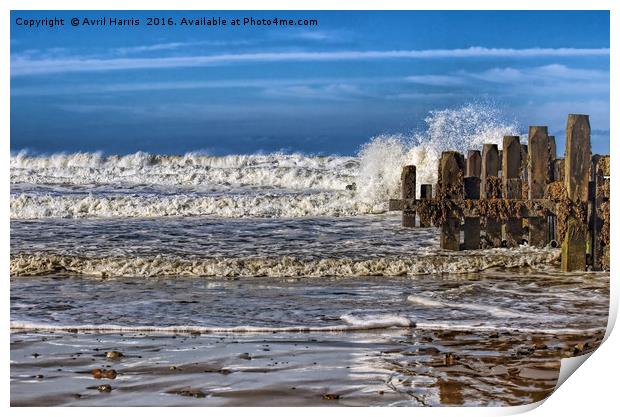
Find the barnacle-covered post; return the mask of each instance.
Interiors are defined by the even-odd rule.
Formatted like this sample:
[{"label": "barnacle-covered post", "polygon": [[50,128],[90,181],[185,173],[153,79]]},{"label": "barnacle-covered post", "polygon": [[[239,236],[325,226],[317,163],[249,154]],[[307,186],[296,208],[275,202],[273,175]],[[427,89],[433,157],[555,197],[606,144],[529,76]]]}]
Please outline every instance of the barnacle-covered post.
[{"label": "barnacle-covered post", "polygon": [[[528,138],[529,163],[528,167],[529,173],[528,177],[529,187],[528,199],[543,199],[546,195],[547,185],[552,182],[553,168],[553,159],[551,144],[546,126],[530,126]],[[529,227],[529,234],[528,241],[530,246],[541,247],[546,245],[549,241],[549,227],[547,217],[533,217],[528,219]]]},{"label": "barnacle-covered post", "polygon": [[445,217],[441,221],[440,244],[442,249],[459,251],[460,247],[460,218],[455,217],[449,204],[450,199],[463,199],[463,181],[465,165],[463,155],[454,151],[443,152],[439,163],[438,182],[438,189],[437,198],[443,199],[448,208],[445,212]]},{"label": "barnacle-covered post", "polygon": [[570,114],[567,121],[564,171],[564,181],[568,199],[572,202],[573,207],[567,221],[566,231],[562,243],[561,266],[562,272],[586,270],[586,251],[587,231],[585,215],[588,198],[589,178],[589,173],[591,162],[590,130],[589,117],[585,115]]},{"label": "barnacle-covered post", "polygon": [[[501,197],[501,188],[499,185],[499,170],[500,160],[498,148],[496,144],[483,144],[481,171],[481,199],[493,199]],[[485,230],[485,237],[487,244],[493,247],[499,247],[501,244],[501,226],[497,218],[489,217],[484,218]]]},{"label": "barnacle-covered post", "polygon": [[[420,194],[420,200],[430,200],[432,197],[432,184],[423,184],[421,185]],[[430,219],[426,218],[420,214],[419,219],[419,226],[424,228],[431,227],[431,224]]]},{"label": "barnacle-covered post", "polygon": [[593,202],[593,211],[591,228],[592,265],[594,270],[609,270],[610,256],[609,246],[610,240],[610,205],[609,201],[610,195],[610,157],[608,156],[598,156],[595,161],[593,157],[593,187],[594,191]]},{"label": "barnacle-covered post", "polygon": [[[553,172],[553,181],[558,182],[562,184],[564,183],[564,158],[556,158],[553,162],[552,170]],[[557,243],[561,244],[563,237],[564,236],[560,236],[560,232],[558,228],[558,221],[557,216],[554,214],[551,216],[553,221],[552,226],[552,231],[551,235],[553,240]]]},{"label": "barnacle-covered post", "polygon": [[[464,250],[474,250],[480,248],[480,217],[476,216],[474,217],[464,217],[464,224],[463,228],[464,240]],[[467,200],[479,200],[480,196],[480,178],[475,176],[469,176],[464,178],[464,198]]]},{"label": "barnacle-covered post", "polygon": [[[416,190],[416,167],[413,165],[408,165],[403,167],[401,174],[401,197],[403,200],[416,198],[415,192]],[[416,214],[414,210],[408,209],[403,209],[402,214],[402,223],[403,227],[415,227]]]},{"label": "barnacle-covered post", "polygon": [[[518,136],[504,136],[503,140],[502,161],[502,176],[503,196],[507,199],[520,199],[522,192],[522,185],[520,177],[521,165],[521,148]],[[516,217],[509,217],[506,221],[503,228],[504,239],[507,247],[515,247],[520,243],[523,234],[522,219]]]}]

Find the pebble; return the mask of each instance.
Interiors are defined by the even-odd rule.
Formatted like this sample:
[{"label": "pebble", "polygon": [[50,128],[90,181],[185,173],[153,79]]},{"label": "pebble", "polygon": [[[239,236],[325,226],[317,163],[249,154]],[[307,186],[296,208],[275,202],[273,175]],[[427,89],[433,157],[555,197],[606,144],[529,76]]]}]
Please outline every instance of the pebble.
[{"label": "pebble", "polygon": [[108,369],[110,370],[106,370],[103,375],[104,375],[105,378],[110,379],[115,379],[117,376],[117,372],[113,369]]},{"label": "pebble", "polygon": [[104,392],[108,393],[111,392],[112,388],[111,385],[107,384],[105,384],[97,386],[97,390],[100,392]]},{"label": "pebble", "polygon": [[109,351],[107,352],[106,353],[106,357],[110,359],[115,359],[120,358],[124,356],[121,352],[117,351]]},{"label": "pebble", "polygon": [[207,397],[205,393],[199,390],[183,390],[178,392],[179,395],[197,398],[202,398]]}]

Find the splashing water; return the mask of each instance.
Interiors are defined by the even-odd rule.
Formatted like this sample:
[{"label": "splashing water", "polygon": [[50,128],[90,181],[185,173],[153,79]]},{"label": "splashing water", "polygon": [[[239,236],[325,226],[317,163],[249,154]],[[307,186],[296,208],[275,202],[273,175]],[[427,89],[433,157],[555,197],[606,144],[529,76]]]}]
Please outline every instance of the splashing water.
[{"label": "splashing water", "polygon": [[[486,104],[468,104],[458,108],[431,111],[425,119],[426,129],[416,133],[377,136],[363,146],[357,157],[268,154],[213,156],[191,153],[184,155],[158,155],[139,152],[129,155],[104,155],[100,153],[57,154],[48,156],[32,156],[22,152],[11,157],[11,219],[55,218],[199,216],[217,216],[226,218],[263,217],[351,216],[385,212],[389,198],[399,198],[400,176],[403,165],[414,164],[417,168],[417,183],[436,183],[437,164],[443,150],[456,150],[464,153],[469,149],[480,149],[484,143],[499,143],[503,136],[517,134],[517,123],[506,119],[496,107]],[[356,191],[349,190],[351,183],[357,183]]]},{"label": "splashing water", "polygon": [[379,135],[363,146],[359,154],[360,166],[358,178],[358,198],[364,201],[372,201],[376,202],[399,197],[400,176],[403,165],[416,165],[417,183],[435,183],[437,178],[437,164],[443,151],[454,150],[464,153],[469,149],[481,149],[484,143],[500,144],[504,135],[516,135],[518,131],[517,123],[506,118],[499,109],[487,104],[468,104],[455,109],[433,110],[424,120],[427,126],[426,130],[408,135]]}]

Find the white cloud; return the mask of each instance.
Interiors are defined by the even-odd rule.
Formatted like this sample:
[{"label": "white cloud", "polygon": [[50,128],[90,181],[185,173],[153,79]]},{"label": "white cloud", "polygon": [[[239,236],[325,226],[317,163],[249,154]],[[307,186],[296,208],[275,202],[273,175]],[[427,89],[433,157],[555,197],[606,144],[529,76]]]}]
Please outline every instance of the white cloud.
[{"label": "white cloud", "polygon": [[409,82],[437,87],[451,87],[460,86],[476,88],[480,92],[484,91],[507,95],[523,94],[540,95],[566,95],[597,96],[609,94],[609,70],[574,68],[559,64],[552,64],[543,66],[524,68],[516,68],[510,67],[492,68],[478,72],[470,72],[460,71],[449,74],[436,74],[414,75],[406,78]]},{"label": "white cloud", "polygon": [[103,93],[116,93],[142,91],[182,90],[241,88],[263,88],[263,89],[305,85],[317,86],[324,85],[360,84],[365,85],[386,83],[403,82],[403,77],[349,77],[347,78],[313,78],[269,79],[265,78],[212,80],[206,81],[183,81],[139,83],[93,84],[74,84],[69,87],[65,85],[56,85],[45,87],[17,87],[11,89],[11,96],[46,96]]},{"label": "white cloud", "polygon": [[207,40],[209,41],[185,42],[174,42],[131,46],[114,48],[110,51],[117,54],[126,55],[137,53],[172,50],[176,50],[184,48],[199,46],[224,46],[247,45],[253,44],[248,40],[232,40],[228,41],[214,40]]},{"label": "white cloud", "polygon": [[462,76],[458,75],[415,75],[413,76],[406,77],[406,80],[413,83],[435,86],[451,86],[464,84],[465,80]]},{"label": "white cloud", "polygon": [[86,58],[80,57],[53,59],[33,59],[25,57],[14,58],[11,62],[11,76],[19,76],[56,73],[166,68],[195,67],[245,63],[312,61],[380,60],[391,59],[419,59],[508,57],[517,58],[530,57],[609,56],[609,48],[578,49],[574,48],[535,48],[519,49],[472,47],[463,49],[405,50],[379,51],[342,51],[320,52],[263,52],[176,57],[138,58]]},{"label": "white cloud", "polygon": [[586,81],[609,80],[609,71],[587,69],[571,68],[564,65],[555,64],[531,68],[521,69],[509,68],[494,68],[478,73],[470,73],[469,76],[486,81],[500,83],[523,82],[542,81],[553,80],[551,81],[565,80]]},{"label": "white cloud", "polygon": [[271,88],[264,91],[264,95],[276,97],[286,97],[304,99],[342,100],[349,100],[352,98],[367,95],[357,85],[346,83],[330,84],[317,86],[307,85],[295,85],[279,88]]},{"label": "white cloud", "polygon": [[126,54],[146,52],[168,50],[174,50],[179,48],[188,46],[192,45],[191,43],[179,42],[173,42],[169,43],[163,43],[147,45],[130,46],[126,47],[121,47],[113,49],[113,52],[120,54]]}]

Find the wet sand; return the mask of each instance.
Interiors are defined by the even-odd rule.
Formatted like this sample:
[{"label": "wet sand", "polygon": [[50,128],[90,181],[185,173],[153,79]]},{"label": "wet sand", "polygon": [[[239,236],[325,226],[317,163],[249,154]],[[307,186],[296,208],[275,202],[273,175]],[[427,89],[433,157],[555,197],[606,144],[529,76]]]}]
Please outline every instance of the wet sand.
[{"label": "wet sand", "polygon": [[561,335],[508,332],[477,332],[435,331],[411,328],[340,333],[196,334],[122,334],[50,332],[12,332],[11,337],[11,406],[329,406],[377,406],[381,405],[426,406],[482,405],[487,406],[520,405],[539,401],[551,394],[558,378],[561,358],[580,355],[596,348],[602,339],[603,332],[580,335]]}]

